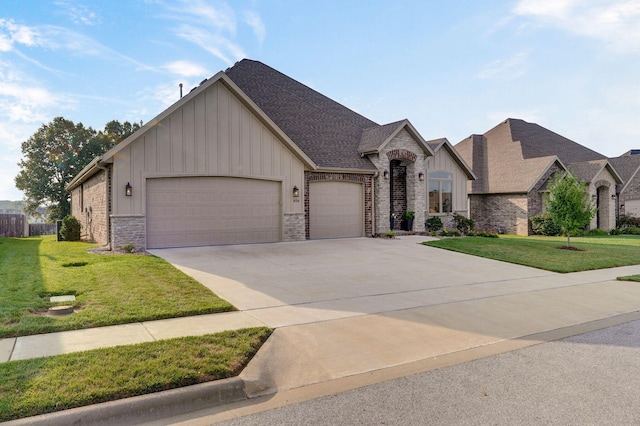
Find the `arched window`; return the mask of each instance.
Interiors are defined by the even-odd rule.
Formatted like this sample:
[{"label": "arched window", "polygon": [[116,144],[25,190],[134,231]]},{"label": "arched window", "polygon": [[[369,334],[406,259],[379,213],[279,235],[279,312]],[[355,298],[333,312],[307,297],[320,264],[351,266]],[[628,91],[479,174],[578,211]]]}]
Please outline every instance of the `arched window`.
[{"label": "arched window", "polygon": [[428,186],[429,212],[433,214],[444,213],[452,213],[452,199],[453,177],[451,173],[445,172],[437,171],[428,173]]}]

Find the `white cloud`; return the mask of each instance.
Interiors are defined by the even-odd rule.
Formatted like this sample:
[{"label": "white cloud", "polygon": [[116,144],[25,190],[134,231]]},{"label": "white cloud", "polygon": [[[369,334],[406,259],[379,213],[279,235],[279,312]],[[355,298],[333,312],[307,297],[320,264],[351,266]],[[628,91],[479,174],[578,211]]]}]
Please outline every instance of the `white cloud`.
[{"label": "white cloud", "polygon": [[253,11],[244,11],[244,21],[251,27],[259,42],[262,43],[266,36],[266,29],[264,24],[259,14]]},{"label": "white cloud", "polygon": [[604,0],[521,0],[513,10],[516,15],[535,17],[540,24],[554,26],[579,35],[600,40],[620,51],[636,53],[640,52],[640,0],[620,0],[614,1]]},{"label": "white cloud", "polygon": [[27,46],[31,46],[40,45],[41,43],[37,29],[34,27],[29,27],[17,24],[12,20],[0,19],[0,51],[8,52],[12,50],[15,44],[21,44]]},{"label": "white cloud", "polygon": [[83,5],[73,4],[69,2],[63,1],[58,1],[53,4],[58,6],[62,9],[63,13],[67,15],[75,24],[88,25],[95,25],[100,23],[98,15],[87,7]]},{"label": "white cloud", "polygon": [[185,60],[178,60],[165,65],[162,67],[171,73],[174,74],[185,77],[190,77],[207,76],[211,74],[209,71],[202,66]]},{"label": "white cloud", "polygon": [[481,79],[494,79],[509,80],[518,78],[524,75],[527,71],[529,67],[529,54],[522,52],[520,52],[509,58],[505,59],[495,60],[482,66],[478,73],[477,77]]},{"label": "white cloud", "polygon": [[212,33],[206,30],[196,27],[187,25],[183,25],[175,32],[178,36],[190,42],[195,44],[223,61],[229,65],[246,56],[242,48],[232,41],[221,35]]}]

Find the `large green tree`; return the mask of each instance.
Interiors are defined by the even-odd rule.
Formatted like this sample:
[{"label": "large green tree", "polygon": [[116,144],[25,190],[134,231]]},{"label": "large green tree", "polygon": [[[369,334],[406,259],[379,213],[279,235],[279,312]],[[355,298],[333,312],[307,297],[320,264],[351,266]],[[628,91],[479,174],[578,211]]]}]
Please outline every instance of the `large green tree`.
[{"label": "large green tree", "polygon": [[65,187],[73,178],[82,169],[95,157],[102,154],[140,127],[137,123],[120,123],[115,120],[108,122],[104,131],[96,132],[92,127],[86,127],[81,123],[75,123],[62,117],[56,117],[50,123],[42,125],[30,138],[21,144],[23,159],[18,163],[20,170],[15,179],[16,187],[25,193],[25,210],[32,215],[38,215],[37,208],[42,205],[47,205],[47,215],[50,220],[60,219],[70,214],[70,196]]},{"label": "large green tree", "polygon": [[556,224],[561,227],[567,238],[567,247],[570,247],[570,235],[577,230],[584,229],[590,222],[596,213],[596,209],[589,195],[587,184],[581,181],[573,174],[569,172],[563,172],[555,175],[550,181],[549,187],[549,196],[546,201],[547,205],[547,212],[553,219]]}]

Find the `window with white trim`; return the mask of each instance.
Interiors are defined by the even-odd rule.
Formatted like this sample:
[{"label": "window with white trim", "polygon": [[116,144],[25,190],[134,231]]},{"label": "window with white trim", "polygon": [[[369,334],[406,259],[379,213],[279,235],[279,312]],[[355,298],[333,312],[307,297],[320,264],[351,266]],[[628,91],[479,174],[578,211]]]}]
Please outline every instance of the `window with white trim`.
[{"label": "window with white trim", "polygon": [[452,213],[452,199],[453,177],[451,173],[439,171],[435,172],[430,172],[428,176],[428,189],[429,211],[431,214],[446,213]]}]

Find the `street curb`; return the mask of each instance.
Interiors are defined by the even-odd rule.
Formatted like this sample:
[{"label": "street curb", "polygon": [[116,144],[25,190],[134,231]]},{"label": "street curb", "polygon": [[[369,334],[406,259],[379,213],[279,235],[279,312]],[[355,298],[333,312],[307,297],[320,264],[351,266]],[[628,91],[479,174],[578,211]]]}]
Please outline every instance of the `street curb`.
[{"label": "street curb", "polygon": [[194,411],[218,406],[247,399],[244,387],[244,381],[237,377],[231,378],[133,397],[31,417],[9,421],[1,424],[6,426],[19,425],[66,426],[71,424],[94,425],[112,425],[137,424],[174,416]]}]

